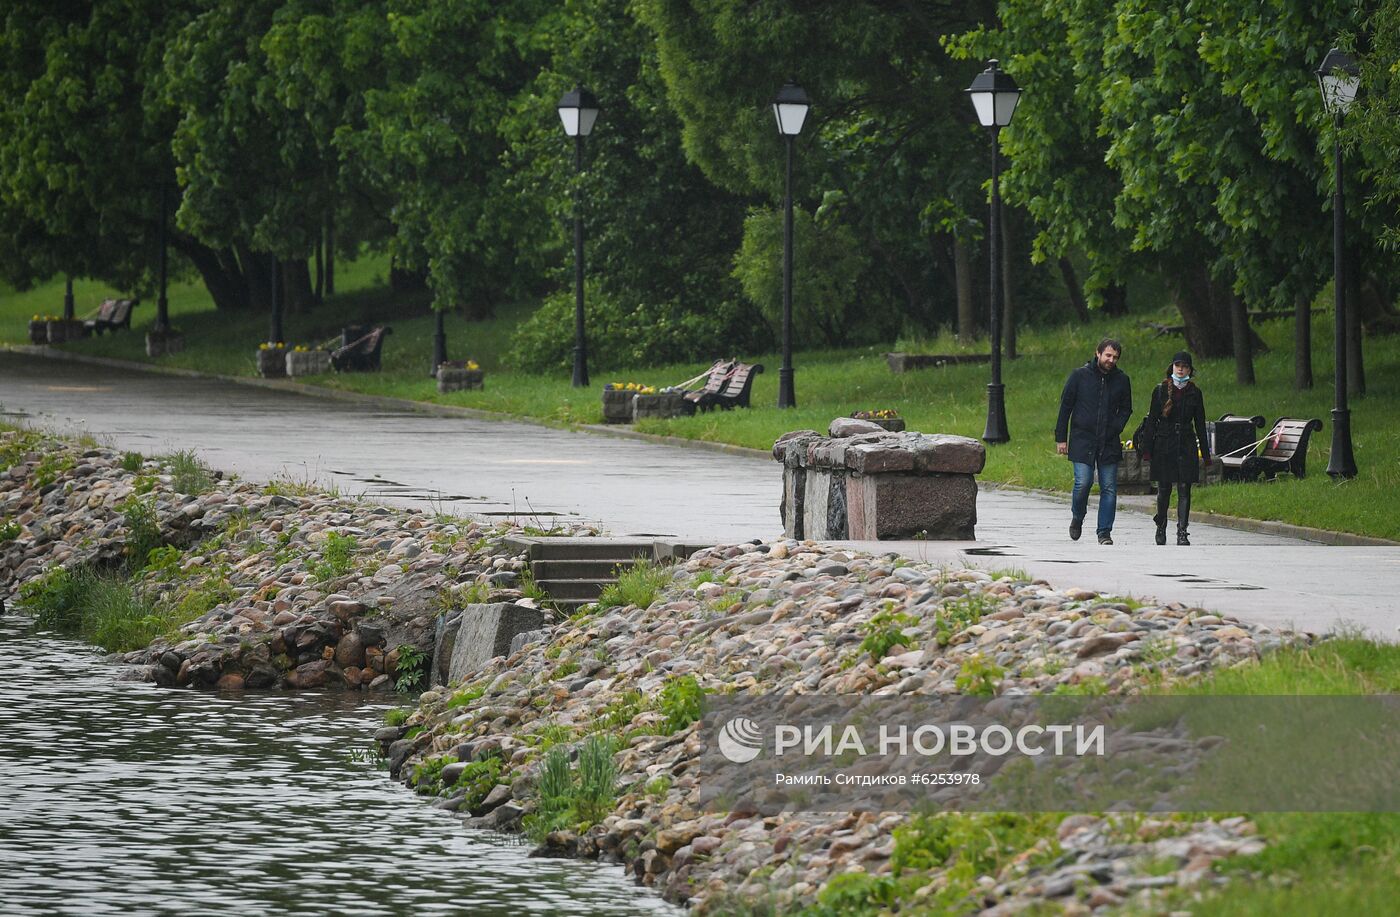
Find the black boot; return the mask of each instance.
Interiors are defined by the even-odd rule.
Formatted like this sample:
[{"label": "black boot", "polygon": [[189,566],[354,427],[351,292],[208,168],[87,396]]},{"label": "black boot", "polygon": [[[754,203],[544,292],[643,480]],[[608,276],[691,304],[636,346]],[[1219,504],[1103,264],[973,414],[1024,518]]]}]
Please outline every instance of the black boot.
[{"label": "black boot", "polygon": [[1159,524],[1156,528],[1155,537],[1155,541],[1157,545],[1166,545],[1166,524]]},{"label": "black boot", "polygon": [[1177,545],[1182,546],[1190,546],[1190,542],[1186,530],[1179,530],[1177,534]]}]

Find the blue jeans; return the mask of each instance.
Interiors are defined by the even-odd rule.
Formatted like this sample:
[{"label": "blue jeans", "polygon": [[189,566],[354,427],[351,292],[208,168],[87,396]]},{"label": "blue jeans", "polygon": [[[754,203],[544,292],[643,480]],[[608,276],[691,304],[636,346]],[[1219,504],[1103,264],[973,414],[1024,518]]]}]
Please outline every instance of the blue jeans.
[{"label": "blue jeans", "polygon": [[[1118,463],[1099,463],[1097,467],[1100,496],[1097,518],[1097,535],[1111,534],[1116,514]],[[1073,462],[1074,481],[1071,506],[1073,520],[1081,523],[1087,513],[1089,493],[1093,482],[1094,464]]]}]

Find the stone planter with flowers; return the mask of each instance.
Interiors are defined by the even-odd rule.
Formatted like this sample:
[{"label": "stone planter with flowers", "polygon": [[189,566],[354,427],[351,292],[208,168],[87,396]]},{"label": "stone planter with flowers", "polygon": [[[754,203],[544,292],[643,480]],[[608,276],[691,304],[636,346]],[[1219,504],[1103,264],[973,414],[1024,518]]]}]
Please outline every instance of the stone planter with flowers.
[{"label": "stone planter with flowers", "polygon": [[852,418],[866,421],[877,425],[890,432],[903,432],[906,428],[905,420],[895,411],[891,409],[884,409],[873,411],[858,411],[851,414]]},{"label": "stone planter with flowers", "polygon": [[633,382],[613,382],[605,385],[602,394],[603,419],[605,423],[630,423],[633,419],[633,403],[636,396],[640,394],[646,395],[655,394],[655,387]]},{"label": "stone planter with flowers", "polygon": [[484,372],[474,360],[465,361],[446,361],[438,365],[436,375],[438,392],[443,394],[458,391],[484,388]]},{"label": "stone planter with flowers", "polygon": [[285,371],[287,376],[294,377],[325,373],[331,371],[331,355],[329,351],[309,348],[305,345],[299,345],[291,351],[285,353]]},{"label": "stone planter with flowers", "polygon": [[264,342],[259,345],[257,356],[257,367],[259,375],[265,378],[279,378],[286,376],[286,358],[287,350],[283,342]]}]

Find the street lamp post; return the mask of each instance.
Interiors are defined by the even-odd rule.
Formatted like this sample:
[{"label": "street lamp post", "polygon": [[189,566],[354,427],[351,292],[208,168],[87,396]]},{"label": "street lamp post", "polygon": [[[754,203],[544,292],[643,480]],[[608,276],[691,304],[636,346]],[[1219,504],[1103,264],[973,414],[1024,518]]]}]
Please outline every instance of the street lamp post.
[{"label": "street lamp post", "polygon": [[271,306],[270,333],[269,342],[274,343],[280,343],[284,341],[283,333],[281,291],[279,281],[279,266],[276,254],[269,254],[270,265],[270,284]]},{"label": "street lamp post", "polygon": [[[573,373],[572,386],[586,388],[589,384],[587,365],[584,308],[584,257],[582,216],[579,204],[579,192],[576,187],[574,201],[575,296],[575,343],[573,351]],[[582,174],[584,139],[591,131],[599,113],[598,101],[592,93],[579,85],[574,90],[564,93],[557,106],[566,135],[575,139],[575,175]]]},{"label": "street lamp post", "polygon": [[1335,363],[1332,443],[1327,473],[1334,478],[1353,478],[1357,474],[1350,429],[1350,414],[1347,401],[1347,374],[1345,269],[1343,160],[1340,133],[1344,114],[1355,98],[1359,85],[1359,69],[1348,53],[1334,47],[1327,54],[1316,73],[1326,110],[1334,117],[1334,183],[1333,206],[1335,330]]},{"label": "street lamp post", "polygon": [[443,309],[435,309],[435,329],[433,337],[433,346],[432,361],[430,369],[430,377],[436,377],[438,367],[448,360],[446,345],[445,318]]},{"label": "street lamp post", "polygon": [[73,289],[73,282],[71,274],[66,276],[64,302],[63,317],[66,322],[71,322],[75,320],[75,303]]},{"label": "street lamp post", "polygon": [[793,176],[795,139],[801,130],[810,107],[810,99],[804,89],[789,80],[778,92],[772,104],[779,131],[785,142],[785,180],[782,325],[782,364],[779,374],[779,389],[777,407],[793,409],[796,405],[792,356],[793,217]]},{"label": "street lamp post", "polygon": [[990,288],[991,381],[988,386],[988,408],[986,424],[982,439],[989,443],[1004,443],[1010,440],[1006,419],[1003,385],[1001,379],[1001,251],[999,177],[999,130],[1010,123],[1021,91],[1012,78],[998,67],[998,60],[988,60],[988,68],[978,74],[967,91],[973,103],[980,123],[991,130],[992,146],[992,189],[989,226]]}]

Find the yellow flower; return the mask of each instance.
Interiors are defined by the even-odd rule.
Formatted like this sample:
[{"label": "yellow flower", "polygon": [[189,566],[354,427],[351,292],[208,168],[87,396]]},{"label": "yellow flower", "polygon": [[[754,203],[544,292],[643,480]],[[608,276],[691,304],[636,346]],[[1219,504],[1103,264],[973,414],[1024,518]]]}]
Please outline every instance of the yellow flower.
[{"label": "yellow flower", "polygon": [[474,371],[479,370],[479,366],[476,361],[472,360],[467,360],[467,369]]},{"label": "yellow flower", "polygon": [[34,321],[38,321],[40,320],[40,316],[38,314],[34,314],[32,320]]}]

